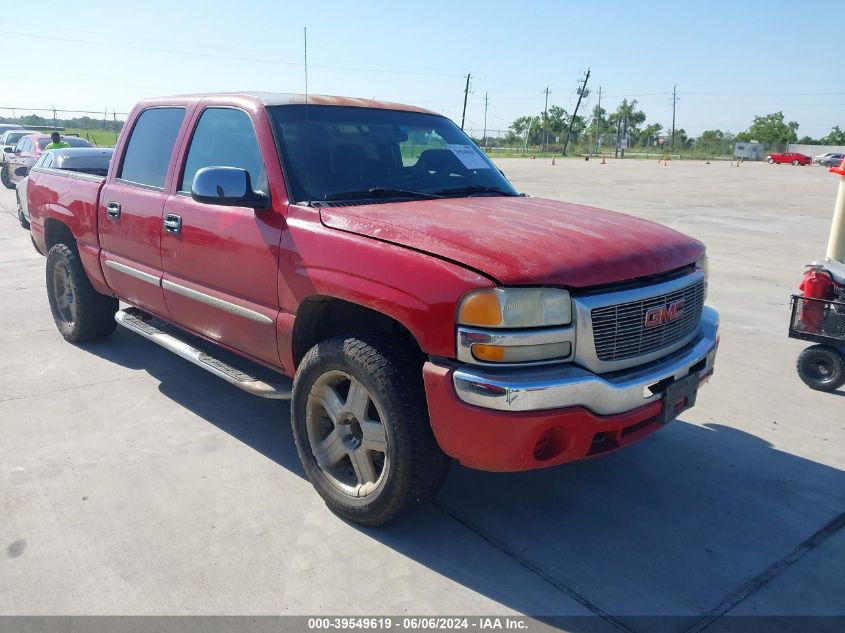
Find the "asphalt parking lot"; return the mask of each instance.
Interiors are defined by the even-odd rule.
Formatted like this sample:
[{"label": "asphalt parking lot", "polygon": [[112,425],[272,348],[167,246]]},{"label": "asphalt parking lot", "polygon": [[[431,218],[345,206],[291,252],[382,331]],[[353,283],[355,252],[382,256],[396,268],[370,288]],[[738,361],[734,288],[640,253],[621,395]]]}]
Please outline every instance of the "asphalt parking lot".
[{"label": "asphalt parking lot", "polygon": [[107,341],[75,347],[63,341],[53,325],[45,294],[44,263],[15,219],[13,191],[0,191],[0,549],[0,614],[527,614],[601,616],[600,626],[639,630],[639,615],[669,615],[662,628],[675,631],[718,627],[722,614],[845,615],[845,392],[825,394],[808,390],[795,374],[795,358],[804,345],[787,339],[788,301],[806,263],[824,253],[838,178],[821,168],[696,162],[610,161],[498,160],[510,180],[527,193],[625,211],[675,227],[706,242],[711,262],[710,303],[722,313],[722,336],[715,377],[700,393],[697,407],[642,443],[603,458],[548,470],[494,475],[455,466],[436,503],[381,529],[361,529],[332,516],[301,473],[290,431],[287,406],[249,396],[129,332],[120,330]]}]

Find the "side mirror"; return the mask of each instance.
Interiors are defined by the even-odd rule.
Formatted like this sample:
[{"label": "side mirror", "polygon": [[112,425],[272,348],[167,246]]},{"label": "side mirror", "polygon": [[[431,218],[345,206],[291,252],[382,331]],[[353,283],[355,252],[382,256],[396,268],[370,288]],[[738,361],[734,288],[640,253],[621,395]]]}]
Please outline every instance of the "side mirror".
[{"label": "side mirror", "polygon": [[21,150],[17,148],[16,147],[13,151],[14,155],[19,155],[21,154]]},{"label": "side mirror", "polygon": [[15,171],[15,175],[18,176],[25,177],[29,174],[29,169],[26,167],[18,167]]},{"label": "side mirror", "polygon": [[191,192],[192,199],[201,203],[229,206],[249,207],[258,210],[268,209],[270,201],[266,193],[253,190],[250,173],[242,168],[213,166],[199,169],[194,177]]}]

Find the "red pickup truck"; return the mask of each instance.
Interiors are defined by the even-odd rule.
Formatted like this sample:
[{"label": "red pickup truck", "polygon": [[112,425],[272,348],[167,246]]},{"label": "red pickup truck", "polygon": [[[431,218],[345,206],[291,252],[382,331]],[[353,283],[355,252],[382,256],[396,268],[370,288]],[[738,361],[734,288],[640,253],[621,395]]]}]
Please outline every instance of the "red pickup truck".
[{"label": "red pickup truck", "polygon": [[648,221],[600,209],[521,195],[450,119],[413,107],[366,100],[312,96],[236,93],[145,100],[134,108],[118,141],[107,177],[35,167],[27,191],[33,242],[47,258],[47,293],[57,328],[70,343],[108,336],[118,323],[237,386],[259,396],[290,400],[293,435],[307,476],[332,510],[357,522],[376,525],[433,496],[446,474],[451,457],[470,467],[494,471],[522,471],[601,455],[645,437],[694,404],[699,386],[712,374],[718,338],[718,314],[704,306],[708,272],[702,243]]}]

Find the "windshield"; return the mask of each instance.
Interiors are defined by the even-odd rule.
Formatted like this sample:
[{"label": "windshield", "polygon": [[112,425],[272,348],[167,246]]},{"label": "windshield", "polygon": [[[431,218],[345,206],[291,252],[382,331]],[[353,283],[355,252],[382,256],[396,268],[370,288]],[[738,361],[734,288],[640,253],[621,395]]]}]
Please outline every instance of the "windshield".
[{"label": "windshield", "polygon": [[1,138],[3,139],[3,144],[8,145],[13,145],[17,143],[22,137],[26,135],[31,134],[31,132],[21,131],[23,132],[11,132],[11,131],[3,134]]},{"label": "windshield", "polygon": [[286,170],[295,201],[350,201],[374,198],[409,199],[478,195],[519,195],[480,149],[451,120],[436,115],[406,111],[336,106],[308,106],[308,143],[305,137],[305,105],[286,105],[269,108],[282,149]]}]

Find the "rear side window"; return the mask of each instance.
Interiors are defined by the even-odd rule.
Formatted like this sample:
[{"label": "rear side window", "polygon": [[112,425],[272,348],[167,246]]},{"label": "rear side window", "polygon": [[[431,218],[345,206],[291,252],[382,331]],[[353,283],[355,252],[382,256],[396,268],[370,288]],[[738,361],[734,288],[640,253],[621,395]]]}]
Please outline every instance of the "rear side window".
[{"label": "rear side window", "polygon": [[151,108],[141,113],[134,126],[126,149],[118,178],[130,182],[159,188],[163,187],[178,133],[185,115],[185,108]]},{"label": "rear side window", "polygon": [[39,162],[41,167],[46,168],[52,166],[54,155],[50,152],[46,152],[42,157]]},{"label": "rear side window", "polygon": [[190,192],[195,173],[201,168],[213,166],[235,167],[244,169],[250,173],[253,188],[267,192],[267,179],[254,128],[250,118],[244,111],[228,108],[208,108],[202,114],[196,127],[187,155],[181,183],[179,190],[183,192]]}]

